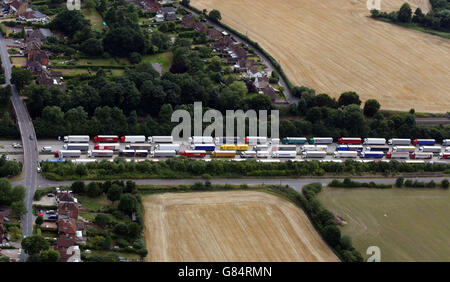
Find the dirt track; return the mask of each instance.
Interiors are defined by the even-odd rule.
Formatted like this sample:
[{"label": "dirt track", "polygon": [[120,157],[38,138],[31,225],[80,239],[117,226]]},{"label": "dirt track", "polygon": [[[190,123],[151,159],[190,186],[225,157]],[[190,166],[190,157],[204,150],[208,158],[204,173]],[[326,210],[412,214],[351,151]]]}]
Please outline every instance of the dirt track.
[{"label": "dirt track", "polygon": [[337,261],[336,257],[318,235],[309,220],[303,212],[288,201],[266,193],[249,191],[233,191],[228,192],[179,193],[152,195],[144,198],[145,222],[146,229],[145,234],[148,251],[147,261]]},{"label": "dirt track", "polygon": [[[221,10],[223,21],[258,42],[280,62],[291,81],[295,84],[312,87],[318,92],[325,92],[335,97],[345,91],[355,90],[361,97],[363,101],[372,98],[377,98],[385,109],[407,110],[414,108],[420,112],[446,112],[450,107],[450,78],[450,40],[375,20],[368,18],[369,12],[366,6],[366,0],[344,0],[340,1],[318,0],[258,0],[192,0],[191,4],[197,8],[210,10],[214,8]],[[384,0],[381,7],[382,11],[398,9],[404,0]],[[429,10],[430,5],[428,0],[410,0],[414,11],[419,3],[425,13]]]}]

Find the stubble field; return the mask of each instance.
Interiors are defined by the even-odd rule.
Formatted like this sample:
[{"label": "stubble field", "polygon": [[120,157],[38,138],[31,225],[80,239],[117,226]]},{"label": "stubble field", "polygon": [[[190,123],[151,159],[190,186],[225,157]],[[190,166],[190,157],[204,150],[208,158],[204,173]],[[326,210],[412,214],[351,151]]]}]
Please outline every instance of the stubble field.
[{"label": "stubble field", "polygon": [[[217,9],[221,11],[223,22],[245,34],[258,43],[279,61],[292,83],[313,88],[320,93],[326,93],[335,97],[346,91],[356,91],[363,101],[372,98],[378,99],[384,109],[407,110],[414,108],[420,112],[446,112],[450,107],[449,95],[450,91],[450,40],[383,22],[370,19],[365,0],[345,0],[339,1],[317,0],[257,0],[191,0],[191,5],[197,8],[210,10]],[[381,2],[381,11],[398,10],[405,0],[385,0]],[[429,0],[409,0],[414,12],[419,5],[425,13],[430,9]]]},{"label": "stubble field", "polygon": [[172,193],[147,196],[143,199],[145,222],[146,229],[145,234],[148,252],[147,261],[302,261],[337,261],[338,259],[322,240],[303,211],[286,200],[266,193],[253,191],[231,191],[229,192]]}]

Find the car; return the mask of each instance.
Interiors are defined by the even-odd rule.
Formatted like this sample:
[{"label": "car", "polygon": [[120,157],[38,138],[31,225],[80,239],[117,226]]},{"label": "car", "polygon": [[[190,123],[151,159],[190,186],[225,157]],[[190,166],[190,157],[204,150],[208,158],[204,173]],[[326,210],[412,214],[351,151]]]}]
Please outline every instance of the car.
[{"label": "car", "polygon": [[29,139],[31,140],[35,140],[34,139],[32,135],[29,135]]},{"label": "car", "polygon": [[46,213],[49,214],[55,214],[55,211],[53,210],[47,210]]},{"label": "car", "polygon": [[40,173],[41,172],[41,168],[39,167],[37,167],[37,172]]},{"label": "car", "polygon": [[43,210],[40,210],[39,213],[39,215],[43,216],[44,212],[43,214]]}]

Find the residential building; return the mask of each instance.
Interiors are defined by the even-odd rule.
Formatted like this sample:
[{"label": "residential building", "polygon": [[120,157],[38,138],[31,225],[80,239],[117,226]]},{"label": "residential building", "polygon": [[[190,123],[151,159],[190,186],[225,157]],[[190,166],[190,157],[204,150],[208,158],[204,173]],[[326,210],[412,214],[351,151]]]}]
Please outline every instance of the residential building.
[{"label": "residential building", "polygon": [[72,218],[77,219],[79,214],[78,204],[74,202],[59,202],[58,205],[57,210],[58,208],[58,214],[60,218]]},{"label": "residential building", "polygon": [[196,23],[194,16],[190,14],[186,14],[188,15],[183,16],[181,22],[182,20],[182,25],[186,27],[194,27]]},{"label": "residential building", "polygon": [[61,218],[59,219],[58,220],[58,232],[65,235],[70,238],[75,239],[76,233],[76,219],[72,218]]},{"label": "residential building", "polygon": [[10,10],[10,12],[15,14],[16,15],[20,15],[26,12],[28,7],[28,2],[25,0],[14,0],[9,4]]}]

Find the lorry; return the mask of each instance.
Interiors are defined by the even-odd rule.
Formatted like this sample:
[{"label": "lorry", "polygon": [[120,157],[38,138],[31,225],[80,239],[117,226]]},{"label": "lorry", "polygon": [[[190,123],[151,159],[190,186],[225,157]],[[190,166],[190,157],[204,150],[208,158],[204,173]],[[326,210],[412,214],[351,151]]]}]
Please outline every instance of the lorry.
[{"label": "lorry", "polygon": [[337,158],[356,158],[358,156],[358,152],[354,151],[335,151],[334,153],[334,157]]},{"label": "lorry", "polygon": [[299,144],[303,144],[307,143],[307,138],[305,137],[286,137],[282,139],[282,144],[288,145],[291,144],[295,145]]},{"label": "lorry", "polygon": [[273,138],[270,140],[270,144],[274,145],[278,145],[280,143],[280,139],[278,138]]},{"label": "lorry", "polygon": [[417,147],[411,146],[394,146],[392,151],[395,152],[414,152],[416,148]]},{"label": "lorry", "polygon": [[159,157],[172,157],[176,156],[176,151],[174,150],[154,150],[152,155],[154,158]]},{"label": "lorry", "polygon": [[116,135],[98,135],[93,138],[95,143],[102,143],[100,142],[107,143],[114,143],[119,142],[119,137]]},{"label": "lorry", "polygon": [[267,144],[267,137],[253,136],[246,136],[248,137],[244,137],[244,142],[247,144],[252,145],[263,144]]},{"label": "lorry", "polygon": [[134,157],[135,155],[135,150],[126,149],[124,150],[120,150],[119,153],[119,157]]},{"label": "lorry", "polygon": [[328,145],[333,143],[333,138],[331,137],[312,137],[314,138],[310,138],[309,141],[310,144],[324,144]]},{"label": "lorry", "polygon": [[121,136],[120,138],[120,142],[125,143],[145,143],[146,141],[146,137],[143,135],[129,135],[127,136]]},{"label": "lorry", "polygon": [[231,144],[224,144],[220,146],[220,150],[224,151],[227,150],[232,150],[232,151],[236,150],[236,146]]},{"label": "lorry", "polygon": [[256,157],[259,158],[268,158],[270,155],[269,151],[265,150],[258,150],[260,151],[256,151]]},{"label": "lorry", "polygon": [[444,152],[446,153],[440,153],[439,156],[440,159],[450,159],[450,153]]},{"label": "lorry", "polygon": [[409,145],[411,144],[411,140],[409,139],[393,138],[394,139],[389,139],[388,142],[389,145],[395,145],[393,146],[398,145]]},{"label": "lorry", "polygon": [[173,143],[173,136],[150,136],[152,137],[148,137],[148,143]]},{"label": "lorry", "polygon": [[217,150],[213,152],[212,151],[212,156],[215,157],[234,157],[236,156],[236,152],[234,151],[227,151]]},{"label": "lorry", "polygon": [[41,152],[51,152],[52,150],[52,146],[44,146],[41,150]]},{"label": "lorry", "polygon": [[412,143],[414,146],[419,145],[427,145],[432,146],[436,144],[435,139],[414,139],[412,142]]},{"label": "lorry", "polygon": [[143,150],[148,150],[148,151],[150,150],[152,145],[150,144],[146,144],[136,143],[134,144],[127,144],[125,147],[125,149]]},{"label": "lorry", "polygon": [[296,152],[297,150],[297,149],[296,145],[280,145],[276,147],[278,151],[292,151]]},{"label": "lorry", "polygon": [[386,143],[386,139],[384,138],[365,138],[364,141],[364,145],[385,145]]},{"label": "lorry", "polygon": [[191,136],[193,137],[189,137],[189,143],[196,144],[207,144],[214,143],[214,140],[212,136]]},{"label": "lorry", "polygon": [[135,157],[146,157],[148,156],[149,152],[148,150],[135,150]]},{"label": "lorry", "polygon": [[81,156],[81,150],[60,150],[55,152],[55,157],[57,157],[61,159],[64,158],[77,158]]},{"label": "lorry", "polygon": [[89,148],[89,143],[68,143],[63,145],[64,150],[74,150],[87,151]]},{"label": "lorry", "polygon": [[301,147],[301,151],[326,151],[328,150],[328,146],[326,145],[305,145]]},{"label": "lorry", "polygon": [[239,151],[248,151],[249,149],[249,145],[245,144],[237,144],[236,146],[236,150]]},{"label": "lorry", "polygon": [[364,148],[363,145],[348,145],[348,149],[349,151],[353,151],[362,152]]},{"label": "lorry", "polygon": [[180,144],[176,144],[172,143],[173,144],[156,144],[155,146],[155,150],[175,150],[177,153],[180,149]]},{"label": "lorry", "polygon": [[113,150],[89,150],[88,152],[88,156],[91,157],[112,157],[113,155]]},{"label": "lorry", "polygon": [[325,158],[327,153],[324,151],[307,151],[302,153],[304,159],[305,158]]},{"label": "lorry", "polygon": [[240,140],[243,140],[243,138],[237,137],[217,137],[214,140],[216,145],[217,144],[236,144],[240,142]]},{"label": "lorry", "polygon": [[366,150],[369,151],[380,151],[387,152],[391,149],[390,148],[389,146],[369,146],[371,147],[366,147]]},{"label": "lorry", "polygon": [[272,153],[272,157],[275,158],[295,158],[297,154],[296,151],[275,151]]},{"label": "lorry", "polygon": [[181,151],[181,153],[180,154],[187,157],[205,157],[206,155],[206,151],[204,150],[187,150],[185,151]]},{"label": "lorry", "polygon": [[442,144],[442,146],[450,146],[450,139],[443,139]]},{"label": "lorry", "polygon": [[422,152],[423,152],[440,153],[442,149],[442,147],[438,146],[421,146],[420,148],[419,146],[419,151]]},{"label": "lorry", "polygon": [[252,148],[256,151],[267,151],[269,150],[269,146],[267,145],[257,145]]},{"label": "lorry", "polygon": [[387,152],[386,157],[386,158],[395,159],[408,159],[410,157],[410,153],[408,152]]},{"label": "lorry", "polygon": [[215,149],[215,144],[192,144],[191,147],[192,150],[197,150],[214,151]]},{"label": "lorry", "polygon": [[411,152],[411,159],[431,159],[433,157],[433,153],[425,152],[416,152],[418,153],[413,152],[412,154]]},{"label": "lorry", "polygon": [[119,150],[120,148],[120,143],[97,143],[99,144],[95,144],[94,147],[95,150]]},{"label": "lorry", "polygon": [[384,157],[384,152],[380,151],[365,151],[367,152],[362,152],[361,154],[361,158],[380,158],[380,159]]},{"label": "lorry", "polygon": [[243,158],[255,158],[257,154],[256,151],[243,151],[241,152],[240,153],[240,157]]},{"label": "lorry", "polygon": [[49,159],[43,160],[46,162],[55,163],[59,163],[66,162],[66,159],[64,158],[59,158],[57,159]]},{"label": "lorry", "polygon": [[343,138],[338,138],[338,143],[341,144],[362,144],[362,142],[361,138],[351,137],[341,137]]},{"label": "lorry", "polygon": [[64,136],[64,138],[63,138],[65,143],[88,143],[90,139],[91,138],[87,135],[67,135],[69,136]]}]

